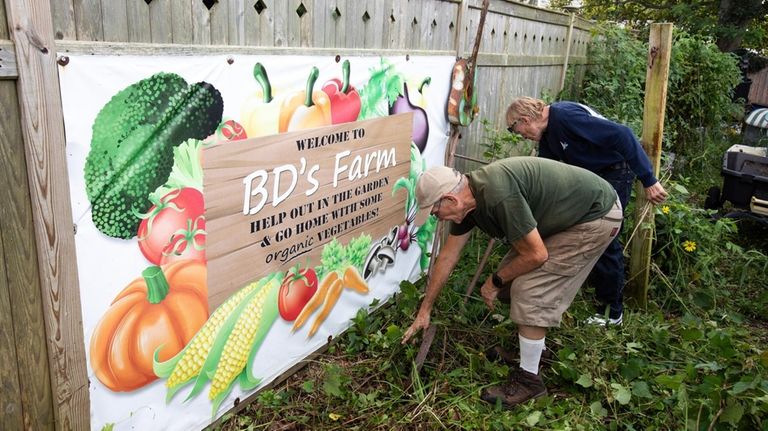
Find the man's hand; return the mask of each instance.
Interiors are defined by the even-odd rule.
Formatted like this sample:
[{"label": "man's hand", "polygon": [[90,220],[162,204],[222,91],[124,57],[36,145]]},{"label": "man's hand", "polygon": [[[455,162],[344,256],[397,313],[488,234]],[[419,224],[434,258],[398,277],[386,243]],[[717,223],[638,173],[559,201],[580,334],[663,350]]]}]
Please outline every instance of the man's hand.
[{"label": "man's hand", "polygon": [[654,204],[658,204],[662,202],[667,198],[668,194],[660,183],[656,181],[656,183],[644,189],[645,191],[645,196],[647,200]]},{"label": "man's hand", "polygon": [[420,330],[428,328],[430,323],[430,313],[423,313],[420,311],[412,324],[406,331],[402,339],[401,344],[407,343],[412,336],[416,334]]},{"label": "man's hand", "polygon": [[481,288],[480,292],[484,302],[490,310],[493,310],[495,306],[494,303],[499,293],[499,289],[495,287],[492,281],[492,276],[489,276],[484,283]]}]

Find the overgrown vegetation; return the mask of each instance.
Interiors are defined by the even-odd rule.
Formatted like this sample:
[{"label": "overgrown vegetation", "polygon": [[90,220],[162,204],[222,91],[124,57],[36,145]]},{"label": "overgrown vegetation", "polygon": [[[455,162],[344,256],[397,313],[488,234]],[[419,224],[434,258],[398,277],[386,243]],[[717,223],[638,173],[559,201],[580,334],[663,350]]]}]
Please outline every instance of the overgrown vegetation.
[{"label": "overgrown vegetation", "polygon": [[[465,304],[464,292],[489,241],[482,233],[474,235],[433,310],[432,320],[439,330],[423,368],[418,372],[414,365],[418,345],[400,345],[401,336],[415,316],[425,282],[403,283],[398,297],[372,314],[361,310],[352,322],[352,327],[306,368],[274,388],[261,393],[257,401],[221,425],[220,429],[319,430],[547,429],[566,430],[768,430],[768,256],[752,246],[754,238],[744,238],[737,223],[701,208],[703,190],[720,183],[719,169],[724,150],[740,139],[732,117],[739,108],[730,101],[730,92],[738,78],[734,60],[700,39],[683,34],[676,36],[668,97],[663,182],[671,195],[665,204],[654,208],[655,230],[648,310],[627,309],[623,326],[602,328],[582,324],[593,311],[591,288],[585,287],[564,317],[563,325],[547,334],[547,346],[555,352],[555,359],[542,370],[550,395],[507,412],[479,400],[480,389],[506,380],[509,366],[487,360],[482,352],[495,345],[517,350],[516,326],[508,320],[503,306],[490,313],[475,293]],[[593,53],[595,66],[580,91],[581,101],[640,132],[647,47],[624,31],[608,30]],[[530,153],[531,144],[504,132],[488,131],[483,156],[487,159]],[[506,250],[497,245],[484,272],[487,277]],[[625,239],[631,236],[635,225],[630,215],[624,230]]]},{"label": "overgrown vegetation", "polygon": [[[744,307],[750,293],[760,293],[760,271],[765,271],[768,260],[754,251],[716,263],[715,240],[722,240],[733,231],[728,221],[686,234],[688,223],[697,218],[697,211],[683,205],[684,189],[676,187],[668,210],[658,209],[669,221],[660,229],[661,251],[656,255],[651,307],[646,311],[628,311],[622,328],[598,328],[580,323],[592,313],[591,292],[583,291],[565,317],[562,327],[551,331],[546,343],[557,355],[553,363],[542,371],[551,395],[508,412],[480,401],[478,394],[483,387],[505,381],[509,366],[486,360],[484,350],[498,344],[516,350],[516,330],[502,309],[490,313],[475,295],[464,305],[464,292],[489,239],[483,235],[474,236],[433,311],[433,321],[439,329],[427,361],[419,374],[413,364],[419,345],[400,345],[400,338],[416,313],[424,283],[403,283],[401,292],[392,303],[371,314],[361,310],[353,320],[353,326],[312,364],[277,387],[264,392],[240,414],[228,420],[220,429],[426,430],[439,429],[564,429],[583,430],[606,429],[768,429],[768,353],[765,349],[767,334],[759,315],[764,306]],[[503,249],[496,248],[489,269],[502,257]],[[667,277],[662,271],[681,268],[681,274]],[[685,241],[697,242],[695,250],[687,251]],[[720,283],[708,284],[713,277],[720,277]]]}]

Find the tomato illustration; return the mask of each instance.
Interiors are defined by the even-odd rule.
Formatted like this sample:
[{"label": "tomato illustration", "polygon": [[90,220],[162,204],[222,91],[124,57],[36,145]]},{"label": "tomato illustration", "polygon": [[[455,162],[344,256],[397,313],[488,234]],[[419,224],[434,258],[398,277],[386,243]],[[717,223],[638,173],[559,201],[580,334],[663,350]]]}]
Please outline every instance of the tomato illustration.
[{"label": "tomato illustration", "polygon": [[[204,216],[204,199],[202,193],[194,188],[187,187],[180,189],[175,189],[169,192],[151,207],[149,212],[142,217],[138,232],[138,244],[141,251],[147,260],[157,265],[162,264],[163,252],[168,250],[168,246],[172,239],[176,238],[175,244],[179,241],[179,236],[185,237],[184,233],[191,231],[193,237],[200,234],[205,227]],[[178,253],[182,246],[176,246],[174,252]]]},{"label": "tomato illustration", "polygon": [[205,230],[205,221],[204,216],[200,215],[195,220],[187,219],[187,228],[176,231],[170,238],[167,245],[163,250],[161,260],[161,265],[181,260],[196,260],[204,263],[207,261],[205,255],[205,239],[207,234]]},{"label": "tomato illustration", "polygon": [[310,300],[317,290],[318,286],[318,281],[316,273],[313,269],[309,268],[300,269],[298,265],[290,269],[283,280],[278,295],[278,308],[280,315],[284,320],[289,321],[295,320],[309,300]]},{"label": "tomato illustration", "polygon": [[220,131],[226,140],[233,141],[242,140],[248,138],[245,130],[241,124],[234,120],[227,120],[220,126]]}]

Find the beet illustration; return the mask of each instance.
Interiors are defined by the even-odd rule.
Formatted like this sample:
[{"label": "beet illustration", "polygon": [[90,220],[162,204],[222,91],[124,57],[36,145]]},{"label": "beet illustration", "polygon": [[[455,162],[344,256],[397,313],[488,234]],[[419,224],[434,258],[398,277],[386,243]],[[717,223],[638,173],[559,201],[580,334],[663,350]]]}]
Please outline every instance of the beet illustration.
[{"label": "beet illustration", "polygon": [[429,133],[429,126],[426,114],[422,108],[411,103],[408,93],[408,85],[404,83],[403,94],[397,97],[393,105],[389,109],[389,115],[402,113],[413,112],[413,126],[412,139],[418,148],[420,152],[423,152],[426,146]]}]

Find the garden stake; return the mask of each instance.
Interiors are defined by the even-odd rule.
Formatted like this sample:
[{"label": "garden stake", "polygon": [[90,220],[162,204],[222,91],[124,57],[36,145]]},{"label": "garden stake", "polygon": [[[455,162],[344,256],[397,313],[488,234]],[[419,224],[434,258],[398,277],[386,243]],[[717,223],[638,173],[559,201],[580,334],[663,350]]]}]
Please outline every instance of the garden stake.
[{"label": "garden stake", "polygon": [[420,348],[415,361],[416,367],[416,371],[419,372],[422,367],[430,348],[435,336],[436,332],[436,326],[433,324],[431,324],[425,332]]},{"label": "garden stake", "polygon": [[466,290],[464,301],[464,304],[466,304],[475,287],[488,260],[493,248],[495,244],[495,239],[491,238],[486,249],[482,258],[478,265],[476,272],[473,277]]}]

